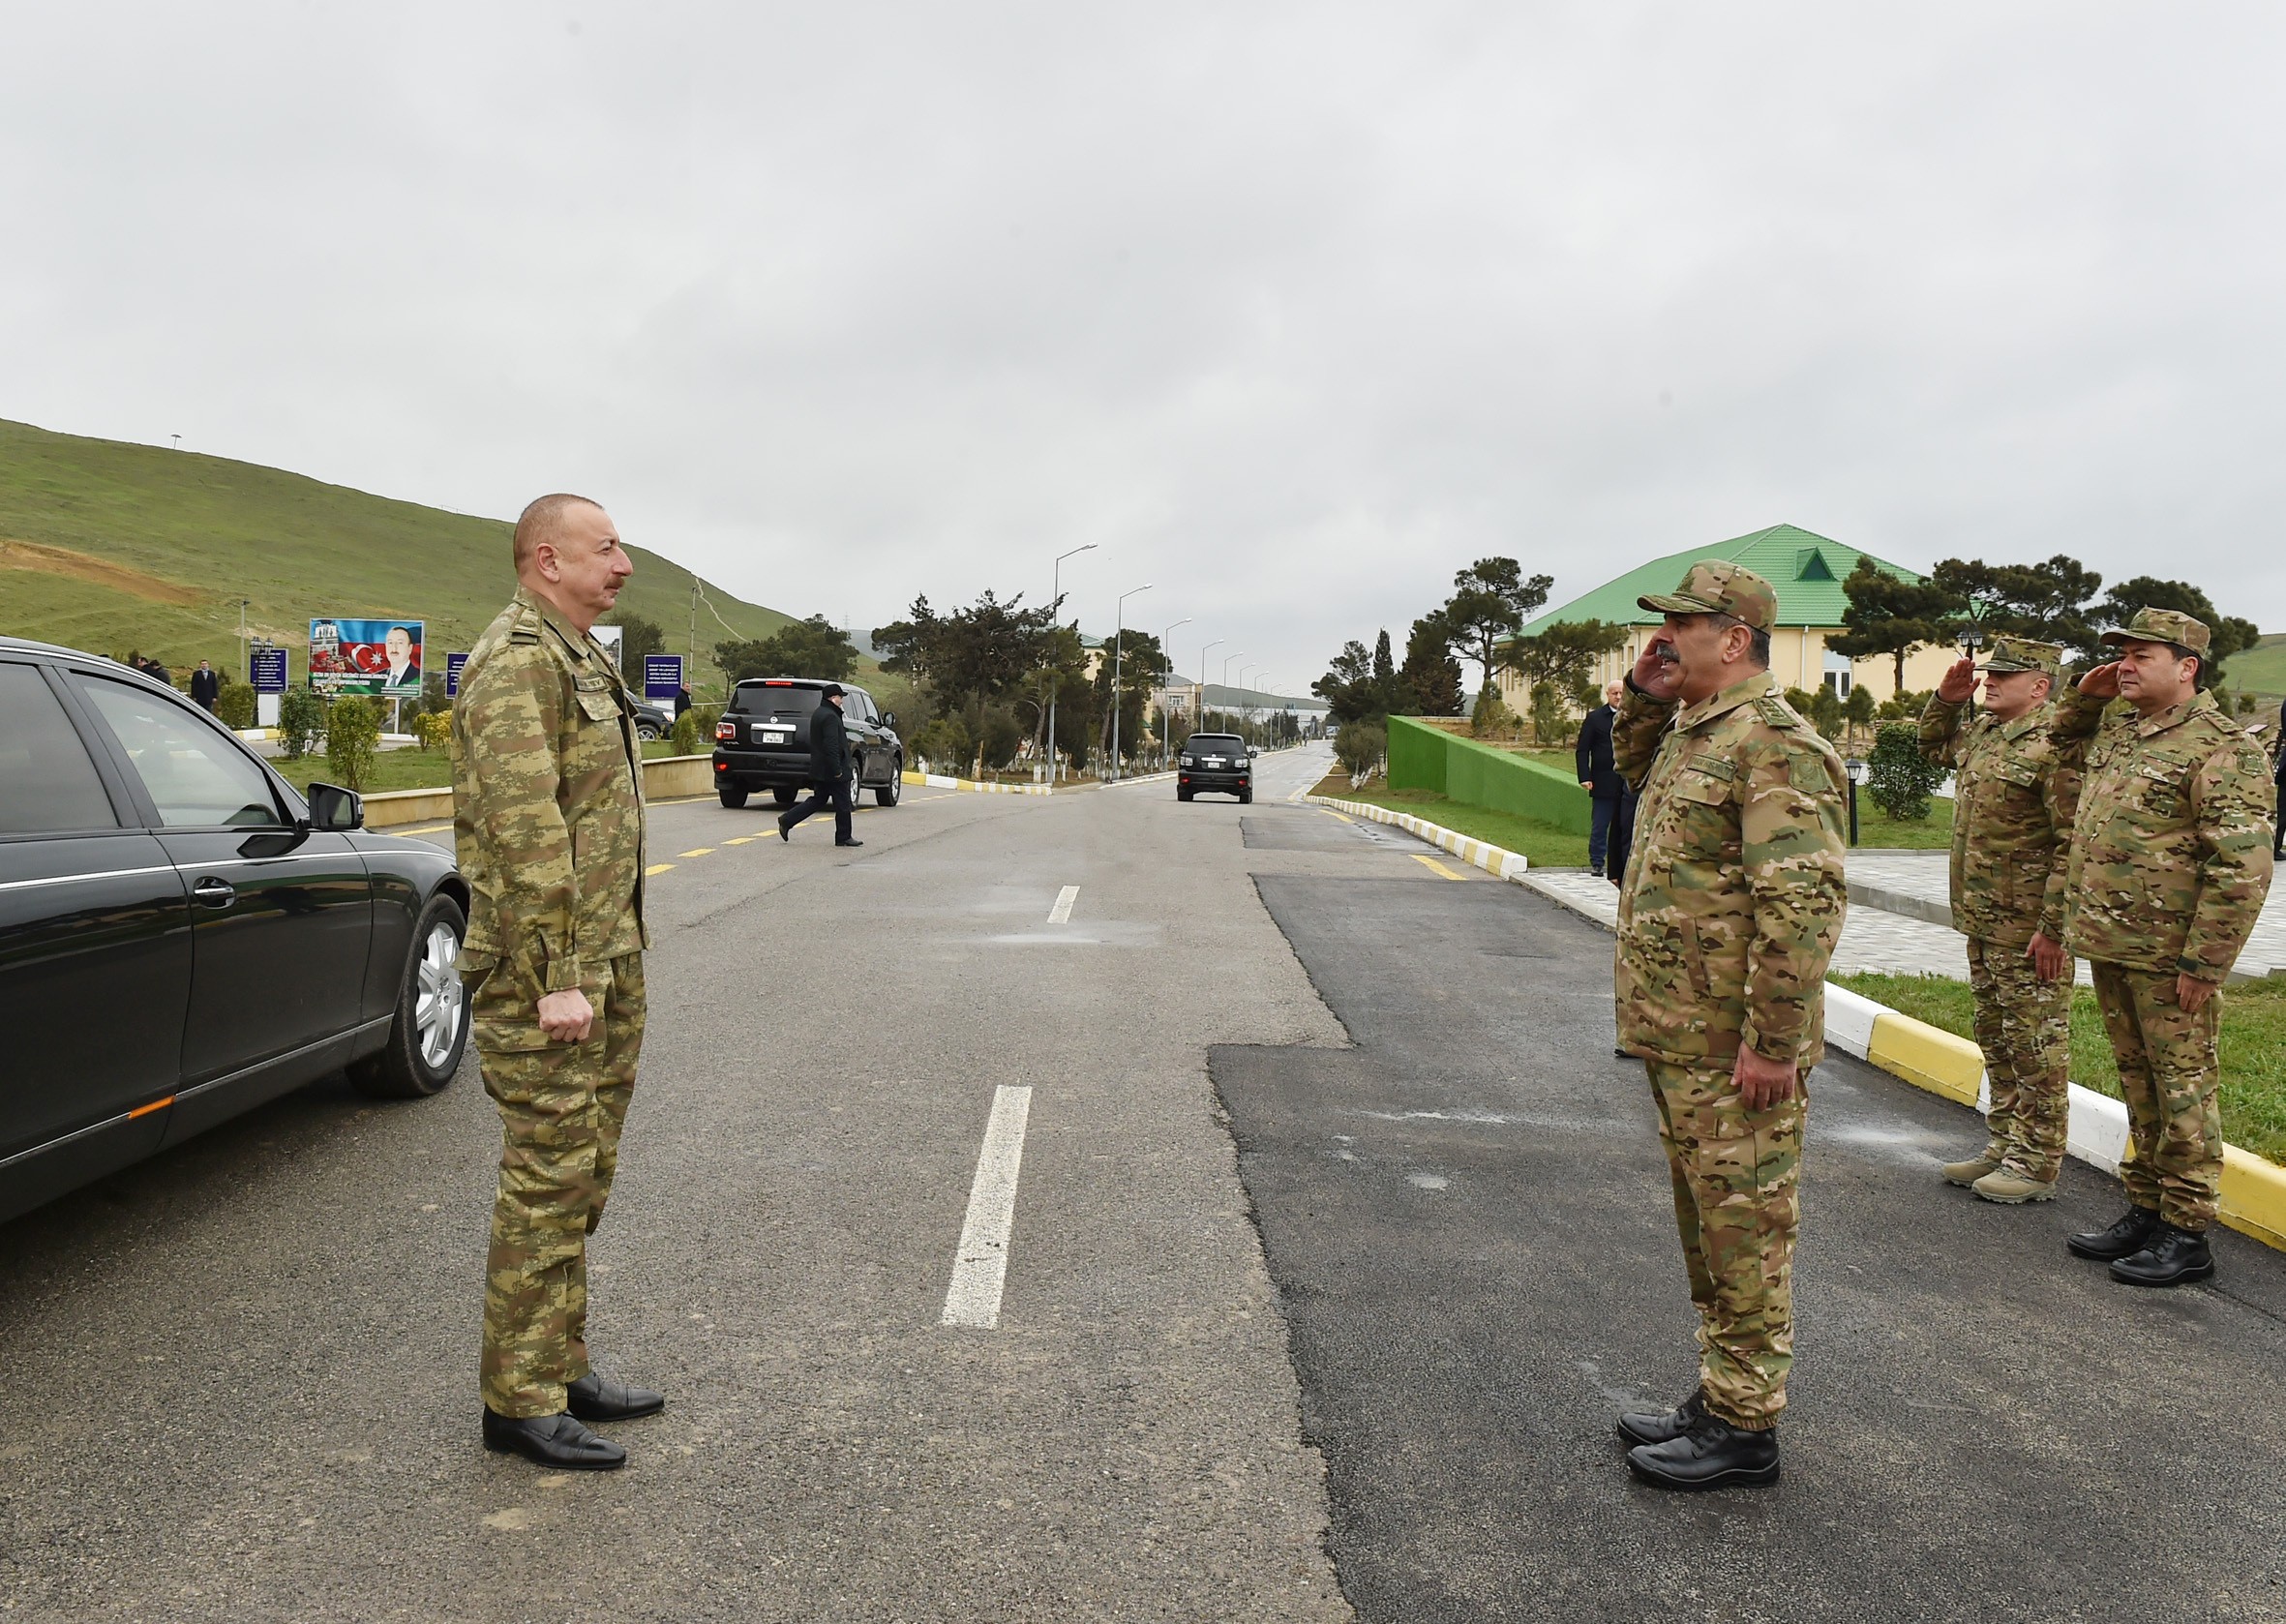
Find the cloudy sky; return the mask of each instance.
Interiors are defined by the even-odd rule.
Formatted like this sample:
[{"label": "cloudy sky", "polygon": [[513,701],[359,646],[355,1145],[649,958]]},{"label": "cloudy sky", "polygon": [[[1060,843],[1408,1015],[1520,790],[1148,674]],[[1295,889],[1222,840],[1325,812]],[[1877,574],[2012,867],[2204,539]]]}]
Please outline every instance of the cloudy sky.
[{"label": "cloudy sky", "polygon": [[1186,670],[1209,638],[1300,692],[1345,638],[1404,629],[1473,557],[1509,553],[1576,592],[1648,556],[1790,520],[1906,563],[2075,554],[2107,575],[2179,574],[2270,629],[2285,627],[2286,372],[2286,7],[2016,5],[1241,4],[41,5],[0,0],[0,417],[239,457],[459,510],[508,516],[537,491],[570,487],[605,499],[628,534],[770,606],[870,627],[924,590],[940,607],[992,588],[1044,597],[1054,554],[1093,541],[1063,572],[1074,614],[1097,632],[1130,586],[1129,624],[1165,625]]}]

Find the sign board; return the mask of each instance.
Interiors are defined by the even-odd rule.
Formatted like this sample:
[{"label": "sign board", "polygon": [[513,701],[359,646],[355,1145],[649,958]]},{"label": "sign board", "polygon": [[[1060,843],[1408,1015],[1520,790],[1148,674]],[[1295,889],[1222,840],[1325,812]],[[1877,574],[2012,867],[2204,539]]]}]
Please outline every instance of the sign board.
[{"label": "sign board", "polygon": [[651,654],[644,656],[644,694],[647,700],[672,702],[684,684],[684,656],[672,654]]},{"label": "sign board", "polygon": [[447,656],[446,678],[446,693],[448,698],[456,698],[459,692],[461,676],[470,656],[468,652],[449,652]]},{"label": "sign board", "polygon": [[249,658],[251,682],[257,695],[283,694],[288,686],[288,655],[285,647],[257,647],[250,650]]},{"label": "sign board", "polygon": [[308,669],[312,687],[329,695],[416,696],[421,692],[424,623],[420,621],[332,617],[312,619]]},{"label": "sign board", "polygon": [[615,667],[623,670],[623,627],[598,624],[590,627],[590,635],[611,651]]}]

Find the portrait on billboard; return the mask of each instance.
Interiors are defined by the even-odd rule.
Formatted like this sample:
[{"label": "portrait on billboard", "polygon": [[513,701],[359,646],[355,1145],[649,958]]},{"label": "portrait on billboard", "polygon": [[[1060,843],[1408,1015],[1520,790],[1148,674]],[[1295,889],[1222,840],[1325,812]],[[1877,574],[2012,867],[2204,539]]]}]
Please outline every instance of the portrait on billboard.
[{"label": "portrait on billboard", "polygon": [[312,686],[327,693],[392,697],[419,695],[422,683],[422,655],[425,627],[423,621],[332,617],[312,619],[308,668]]}]

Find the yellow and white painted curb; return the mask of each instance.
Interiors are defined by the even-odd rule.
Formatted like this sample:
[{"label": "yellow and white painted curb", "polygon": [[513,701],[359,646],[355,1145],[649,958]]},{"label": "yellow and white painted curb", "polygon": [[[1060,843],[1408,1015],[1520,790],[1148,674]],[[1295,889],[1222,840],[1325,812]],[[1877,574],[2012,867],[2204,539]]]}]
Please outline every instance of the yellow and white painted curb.
[{"label": "yellow and white painted curb", "polygon": [[1473,837],[1465,836],[1421,818],[1371,804],[1311,795],[1303,797],[1306,802],[1337,810],[1346,815],[1397,827],[1502,880],[1517,880],[1528,870],[1526,857]]},{"label": "yellow and white painted curb", "polygon": [[[1930,1025],[1830,981],[1825,986],[1825,1037],[1832,1046],[1928,1091],[1982,1112],[1989,1108],[1989,1086],[1980,1050],[1972,1041]],[[2234,1145],[2226,1145],[2220,1195],[2222,1223],[2274,1248],[2286,1250],[2286,1168]],[[2075,1083],[2070,1085],[2068,1154],[2114,1176],[2132,1151],[2124,1103]],[[1399,827],[1503,879],[1520,880],[1527,867],[1524,857],[1415,817],[1373,805],[1309,794],[1304,800],[1378,823]]]},{"label": "yellow and white painted curb", "polygon": [[1057,792],[1046,784],[1008,784],[977,781],[944,775],[906,771],[901,774],[902,782],[908,785],[947,789],[974,793],[1046,796]]}]

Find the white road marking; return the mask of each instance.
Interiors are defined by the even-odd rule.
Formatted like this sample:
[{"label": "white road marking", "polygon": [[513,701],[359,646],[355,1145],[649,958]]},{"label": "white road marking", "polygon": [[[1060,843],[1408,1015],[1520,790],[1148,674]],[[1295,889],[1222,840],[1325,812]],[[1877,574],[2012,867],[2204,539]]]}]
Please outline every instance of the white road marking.
[{"label": "white road marking", "polygon": [[1001,1305],[1014,1204],[1031,1092],[1028,1086],[998,1087],[980,1152],[941,1323],[947,1327],[996,1328]]},{"label": "white road marking", "polygon": [[1047,922],[1051,924],[1064,924],[1069,921],[1071,911],[1079,892],[1078,886],[1065,886],[1061,889],[1056,900],[1049,913]]}]

